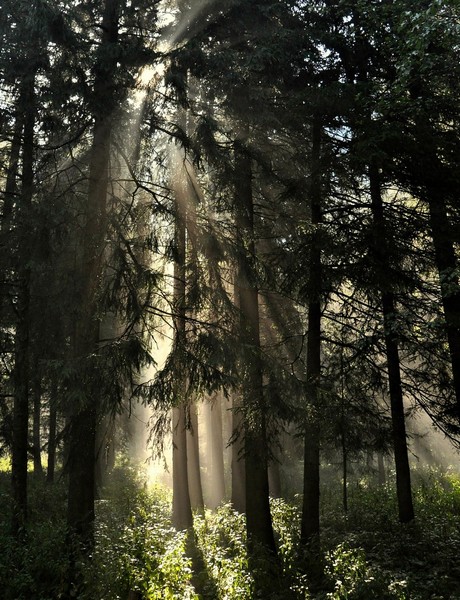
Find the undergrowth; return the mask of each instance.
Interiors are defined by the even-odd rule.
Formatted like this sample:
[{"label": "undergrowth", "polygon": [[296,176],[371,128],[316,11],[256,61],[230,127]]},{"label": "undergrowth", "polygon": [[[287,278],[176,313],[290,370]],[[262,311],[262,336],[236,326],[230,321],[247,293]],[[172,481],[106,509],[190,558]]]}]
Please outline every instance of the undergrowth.
[{"label": "undergrowth", "polygon": [[[397,520],[393,484],[378,487],[362,483],[350,488],[348,515],[341,510],[340,486],[329,485],[322,498],[322,552],[318,559],[324,574],[320,584],[312,585],[305,573],[305,562],[298,552],[300,513],[300,499],[290,503],[278,498],[270,502],[279,555],[279,571],[267,581],[265,600],[450,600],[460,600],[460,478],[430,470],[416,477],[414,492],[416,523],[401,525]],[[246,550],[244,517],[225,504],[216,511],[195,516],[194,534],[187,541],[185,533],[175,531],[170,522],[171,504],[170,492],[162,487],[145,488],[136,470],[126,465],[115,471],[102,499],[97,502],[96,543],[94,553],[85,568],[86,592],[81,600],[127,600],[130,591],[147,600],[253,600],[254,577],[270,569],[270,565],[260,564],[261,573],[252,572]],[[30,493],[30,521],[25,544],[16,544],[9,534],[8,483],[7,473],[0,475],[0,499],[5,508],[0,518],[0,586],[3,600],[56,600],[62,597],[66,570],[65,549],[65,491],[62,481],[52,487],[34,481]]]}]

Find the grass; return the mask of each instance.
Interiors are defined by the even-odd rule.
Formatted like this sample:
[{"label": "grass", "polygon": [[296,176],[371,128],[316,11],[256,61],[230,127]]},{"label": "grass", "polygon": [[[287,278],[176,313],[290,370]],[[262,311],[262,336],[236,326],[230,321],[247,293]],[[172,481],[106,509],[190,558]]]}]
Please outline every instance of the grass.
[{"label": "grass", "polygon": [[[417,521],[405,526],[397,522],[393,486],[356,485],[350,490],[349,511],[346,517],[341,509],[340,484],[329,483],[322,500],[322,560],[325,576],[320,589],[311,586],[304,572],[302,559],[298,557],[299,504],[278,499],[272,501],[272,514],[279,550],[281,569],[278,579],[269,582],[270,593],[263,596],[268,600],[284,600],[288,598],[307,600],[460,600],[460,480],[457,476],[425,470],[415,478],[414,497]],[[170,520],[171,504],[170,492],[160,487],[145,489],[135,469],[125,466],[116,470],[102,500],[97,502],[96,546],[92,559],[85,568],[87,594],[80,600],[126,600],[131,589],[148,600],[250,600],[255,597],[253,591],[254,573],[250,571],[245,546],[244,518],[228,505],[195,517],[194,544],[172,528]],[[65,568],[65,490],[61,481],[51,486],[31,480],[30,501],[30,523],[25,546],[17,545],[9,535],[9,512],[3,509],[0,519],[0,587],[4,600],[53,600],[62,597]],[[8,507],[9,473],[0,472],[0,497],[3,506]],[[199,564],[189,558],[191,544],[200,558]],[[200,564],[199,572],[192,573],[192,565]]]}]

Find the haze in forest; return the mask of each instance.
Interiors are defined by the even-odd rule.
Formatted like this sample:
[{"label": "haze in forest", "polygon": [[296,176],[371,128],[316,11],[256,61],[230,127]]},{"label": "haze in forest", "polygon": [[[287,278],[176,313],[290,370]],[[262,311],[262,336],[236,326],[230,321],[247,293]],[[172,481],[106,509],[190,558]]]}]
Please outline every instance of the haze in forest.
[{"label": "haze in forest", "polygon": [[302,0],[114,0],[62,2],[55,0],[3,0],[0,20],[0,497],[5,500],[0,522],[0,585],[6,600],[94,598],[134,600],[169,597],[284,600],[449,598],[458,590],[460,541],[460,269],[458,252],[460,168],[460,13],[456,0],[377,2],[306,2]]}]

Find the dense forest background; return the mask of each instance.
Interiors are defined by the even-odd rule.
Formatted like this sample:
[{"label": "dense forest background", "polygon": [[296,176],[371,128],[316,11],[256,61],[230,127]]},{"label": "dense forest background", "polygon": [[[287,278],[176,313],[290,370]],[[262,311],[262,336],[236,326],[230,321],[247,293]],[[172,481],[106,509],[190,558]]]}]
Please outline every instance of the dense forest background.
[{"label": "dense forest background", "polygon": [[[460,439],[460,5],[458,0],[71,0],[0,0],[0,490],[3,508],[0,524],[0,580],[4,599],[278,598],[421,599],[460,598],[460,487],[458,446]],[[145,431],[150,455],[168,464],[171,489],[148,479],[149,464],[134,460],[146,452]]]}]

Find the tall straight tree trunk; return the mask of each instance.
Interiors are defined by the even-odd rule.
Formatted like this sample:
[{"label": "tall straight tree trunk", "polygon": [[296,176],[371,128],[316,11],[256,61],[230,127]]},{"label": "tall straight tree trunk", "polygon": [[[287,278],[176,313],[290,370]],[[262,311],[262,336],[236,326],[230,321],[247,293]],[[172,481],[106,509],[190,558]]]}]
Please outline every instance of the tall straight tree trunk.
[{"label": "tall straight tree trunk", "polygon": [[340,389],[341,411],[341,436],[342,458],[342,465],[343,507],[345,514],[348,510],[348,491],[347,487],[348,483],[348,458],[347,435],[347,426],[345,412],[345,397],[344,374],[344,362],[343,349],[342,347],[340,358]]},{"label": "tall straight tree trunk", "polygon": [[33,168],[34,164],[35,85],[35,74],[30,74],[24,78],[23,86],[24,94],[20,94],[24,101],[24,124],[22,152],[21,192],[18,205],[18,267],[17,271],[18,287],[16,310],[17,317],[15,339],[15,361],[13,377],[14,389],[12,462],[12,491],[13,503],[12,530],[14,535],[19,535],[26,525],[27,515],[27,472],[28,450],[29,392],[30,313],[30,252],[31,242],[30,235],[26,234],[30,229],[27,225],[31,209],[34,180]]},{"label": "tall straight tree trunk", "polygon": [[216,394],[212,400],[204,405],[204,410],[206,421],[206,426],[208,445],[208,454],[209,490],[207,504],[211,509],[217,508],[223,501],[225,497],[224,456],[221,402],[221,398],[220,394]]},{"label": "tall straight tree trunk", "polygon": [[[185,205],[187,201],[184,182],[179,182],[176,190],[175,207],[175,251],[173,304],[174,316],[173,320],[174,326],[175,380],[175,407],[173,411],[173,429],[172,433],[173,449],[173,524],[177,529],[182,530],[191,528],[193,522],[189,489],[187,465],[187,437],[188,419],[186,403],[185,355],[186,347],[186,230],[187,209]],[[177,176],[184,176],[180,169]]]},{"label": "tall straight tree trunk", "polygon": [[307,361],[307,383],[306,388],[310,411],[305,423],[304,450],[303,500],[301,526],[301,545],[307,548],[314,554],[319,552],[320,520],[319,504],[320,500],[320,472],[320,450],[319,425],[317,417],[319,409],[319,395],[321,368],[321,303],[322,281],[321,244],[319,228],[322,221],[321,204],[321,172],[320,167],[321,145],[321,124],[319,119],[315,116],[312,128],[311,173],[309,190],[311,219],[312,225],[315,229],[311,247],[309,288],[310,298],[308,306]]},{"label": "tall straight tree trunk", "polygon": [[[381,289],[381,296],[384,325],[384,334],[388,373],[392,424],[392,432],[395,461],[398,507],[400,521],[406,523],[414,519],[414,513],[412,497],[410,471],[408,455],[404,408],[400,368],[398,341],[394,325],[396,311],[394,295],[389,287],[382,282]],[[372,210],[375,232],[375,260],[382,273],[390,273],[390,267],[387,248],[388,244],[381,191],[380,175],[378,167],[374,160],[369,167],[369,175]]]},{"label": "tall straight tree trunk", "polygon": [[235,206],[238,246],[237,288],[240,317],[240,337],[242,352],[242,405],[244,420],[245,486],[246,522],[249,552],[252,554],[259,549],[275,556],[276,552],[269,502],[268,467],[268,447],[266,428],[266,407],[263,390],[262,368],[260,345],[258,291],[255,281],[255,269],[254,210],[252,192],[252,171],[251,160],[247,148],[248,132],[246,128],[234,145],[235,159]]},{"label": "tall straight tree trunk", "polygon": [[232,412],[231,410],[232,424],[231,453],[231,502],[234,509],[243,514],[246,510],[246,488],[245,483],[246,479],[245,470],[244,445],[244,419],[242,413],[242,407],[240,395],[234,393],[232,399]]},{"label": "tall straight tree trunk", "polygon": [[[23,106],[18,106],[16,110],[15,123],[12,140],[6,177],[5,187],[3,195],[3,200],[2,221],[1,228],[2,234],[9,231],[11,224],[11,219],[13,211],[13,207],[17,196],[17,188],[18,172],[24,123],[24,113]],[[21,98],[18,103],[21,104]]]},{"label": "tall straight tree trunk", "polygon": [[379,451],[377,455],[378,467],[378,482],[380,486],[382,486],[386,484],[386,478],[385,465],[383,453]]},{"label": "tall straight tree trunk", "polygon": [[275,498],[282,498],[281,483],[280,464],[276,458],[276,457],[270,461],[268,467],[269,491],[270,497]]},{"label": "tall straight tree trunk", "polygon": [[[186,349],[187,341],[186,323],[188,312],[186,305],[187,290],[197,285],[194,268],[197,264],[196,210],[185,153],[177,151],[175,158],[173,187],[175,195],[175,250],[174,279],[174,350],[176,354],[176,389],[175,408],[173,412],[173,523],[177,529],[189,529],[193,526],[192,507],[192,499],[197,508],[203,508],[203,499],[199,461],[198,442],[198,423],[193,412],[197,407],[188,406],[186,395],[187,382],[186,367]],[[179,109],[178,121],[184,132],[188,130],[187,113],[184,109]],[[188,255],[191,258],[187,266]],[[192,454],[188,456],[189,448]]]},{"label": "tall straight tree trunk", "polygon": [[342,455],[342,491],[343,509],[346,514],[348,511],[348,456],[346,435],[344,427],[342,423],[341,439]]},{"label": "tall straight tree trunk", "polygon": [[[457,271],[458,262],[455,245],[458,241],[449,218],[446,200],[444,176],[447,168],[442,162],[437,151],[436,138],[437,134],[429,120],[417,116],[416,125],[416,134],[419,147],[423,149],[423,154],[418,157],[423,167],[420,171],[423,175],[425,191],[421,198],[428,204],[432,238],[435,254],[435,262],[439,277],[443,310],[445,319],[448,345],[452,370],[453,384],[456,402],[455,411],[456,420],[460,425],[460,283]],[[421,80],[418,76],[413,79],[408,91],[412,100],[417,103],[424,86]]]},{"label": "tall straight tree trunk", "polygon": [[34,374],[32,380],[33,413],[33,456],[34,476],[40,480],[43,476],[43,468],[41,460],[41,399],[42,391],[40,367],[36,358],[34,363]]},{"label": "tall straight tree trunk", "polygon": [[0,225],[0,326],[8,326],[9,324],[5,319],[6,314],[8,314],[9,292],[8,287],[8,278],[7,274],[11,269],[11,263],[12,259],[9,238],[12,225],[13,206],[17,200],[18,188],[18,180],[20,157],[23,141],[24,116],[26,112],[24,99],[21,95],[25,92],[24,85],[15,112],[15,122],[6,176],[5,186],[2,194],[3,198],[2,217]]},{"label": "tall straight tree trunk", "polygon": [[110,472],[113,467],[111,457],[114,451],[115,416],[112,414],[106,414],[99,418],[96,433],[96,445],[95,452],[96,456],[95,465],[95,492],[98,499],[102,497],[102,492],[104,487],[107,483]]},{"label": "tall straight tree trunk", "polygon": [[56,449],[57,409],[57,385],[53,377],[51,383],[49,403],[49,425],[48,440],[47,463],[47,470],[46,481],[53,484],[55,475],[56,455]]},{"label": "tall straight tree trunk", "polygon": [[190,495],[189,488],[187,462],[187,422],[186,407],[183,402],[178,406],[173,409],[173,506],[172,521],[175,528],[179,530],[191,529],[193,522]]},{"label": "tall straight tree trunk", "polygon": [[[186,229],[186,255],[184,259],[189,265],[184,271],[186,280],[186,287],[191,291],[192,297],[199,284],[197,270],[199,261],[198,256],[197,223],[195,191],[191,182],[191,177],[184,157],[183,171],[184,175],[182,200],[184,204]],[[192,509],[202,512],[204,509],[204,505],[200,463],[199,442],[199,431],[197,405],[196,401],[190,403],[188,408],[189,420],[187,432],[187,454],[189,491]],[[187,113],[183,110],[182,124],[187,135],[189,130]],[[192,308],[189,312],[193,312]]]},{"label": "tall straight tree trunk", "polygon": [[196,403],[191,403],[189,410],[189,426],[187,430],[187,463],[188,483],[191,506],[194,511],[203,512],[204,506],[200,467],[199,446],[199,429],[197,407]]},{"label": "tall straight tree trunk", "polygon": [[[83,364],[98,351],[99,327],[97,316],[98,288],[103,272],[103,258],[107,225],[107,202],[110,150],[114,89],[113,77],[116,69],[116,47],[118,39],[118,22],[121,0],[104,0],[101,48],[105,48],[100,63],[95,67],[94,102],[95,107],[93,138],[90,156],[88,193],[82,244],[82,256],[77,278],[80,308],[75,328],[73,344],[73,356],[76,364]],[[98,416],[98,398],[97,381],[89,381],[83,376],[80,380],[82,401],[80,406],[73,406],[70,418],[70,424],[67,465],[69,480],[67,521],[73,552],[81,550],[89,552],[93,544],[95,488],[96,429]]]},{"label": "tall straight tree trunk", "polygon": [[446,204],[443,195],[433,190],[428,199],[430,223],[435,254],[435,261],[439,276],[443,309],[445,318],[449,350],[452,368],[453,382],[456,401],[456,416],[460,425],[460,286],[457,274],[457,258],[453,239],[452,228],[448,217]]}]

